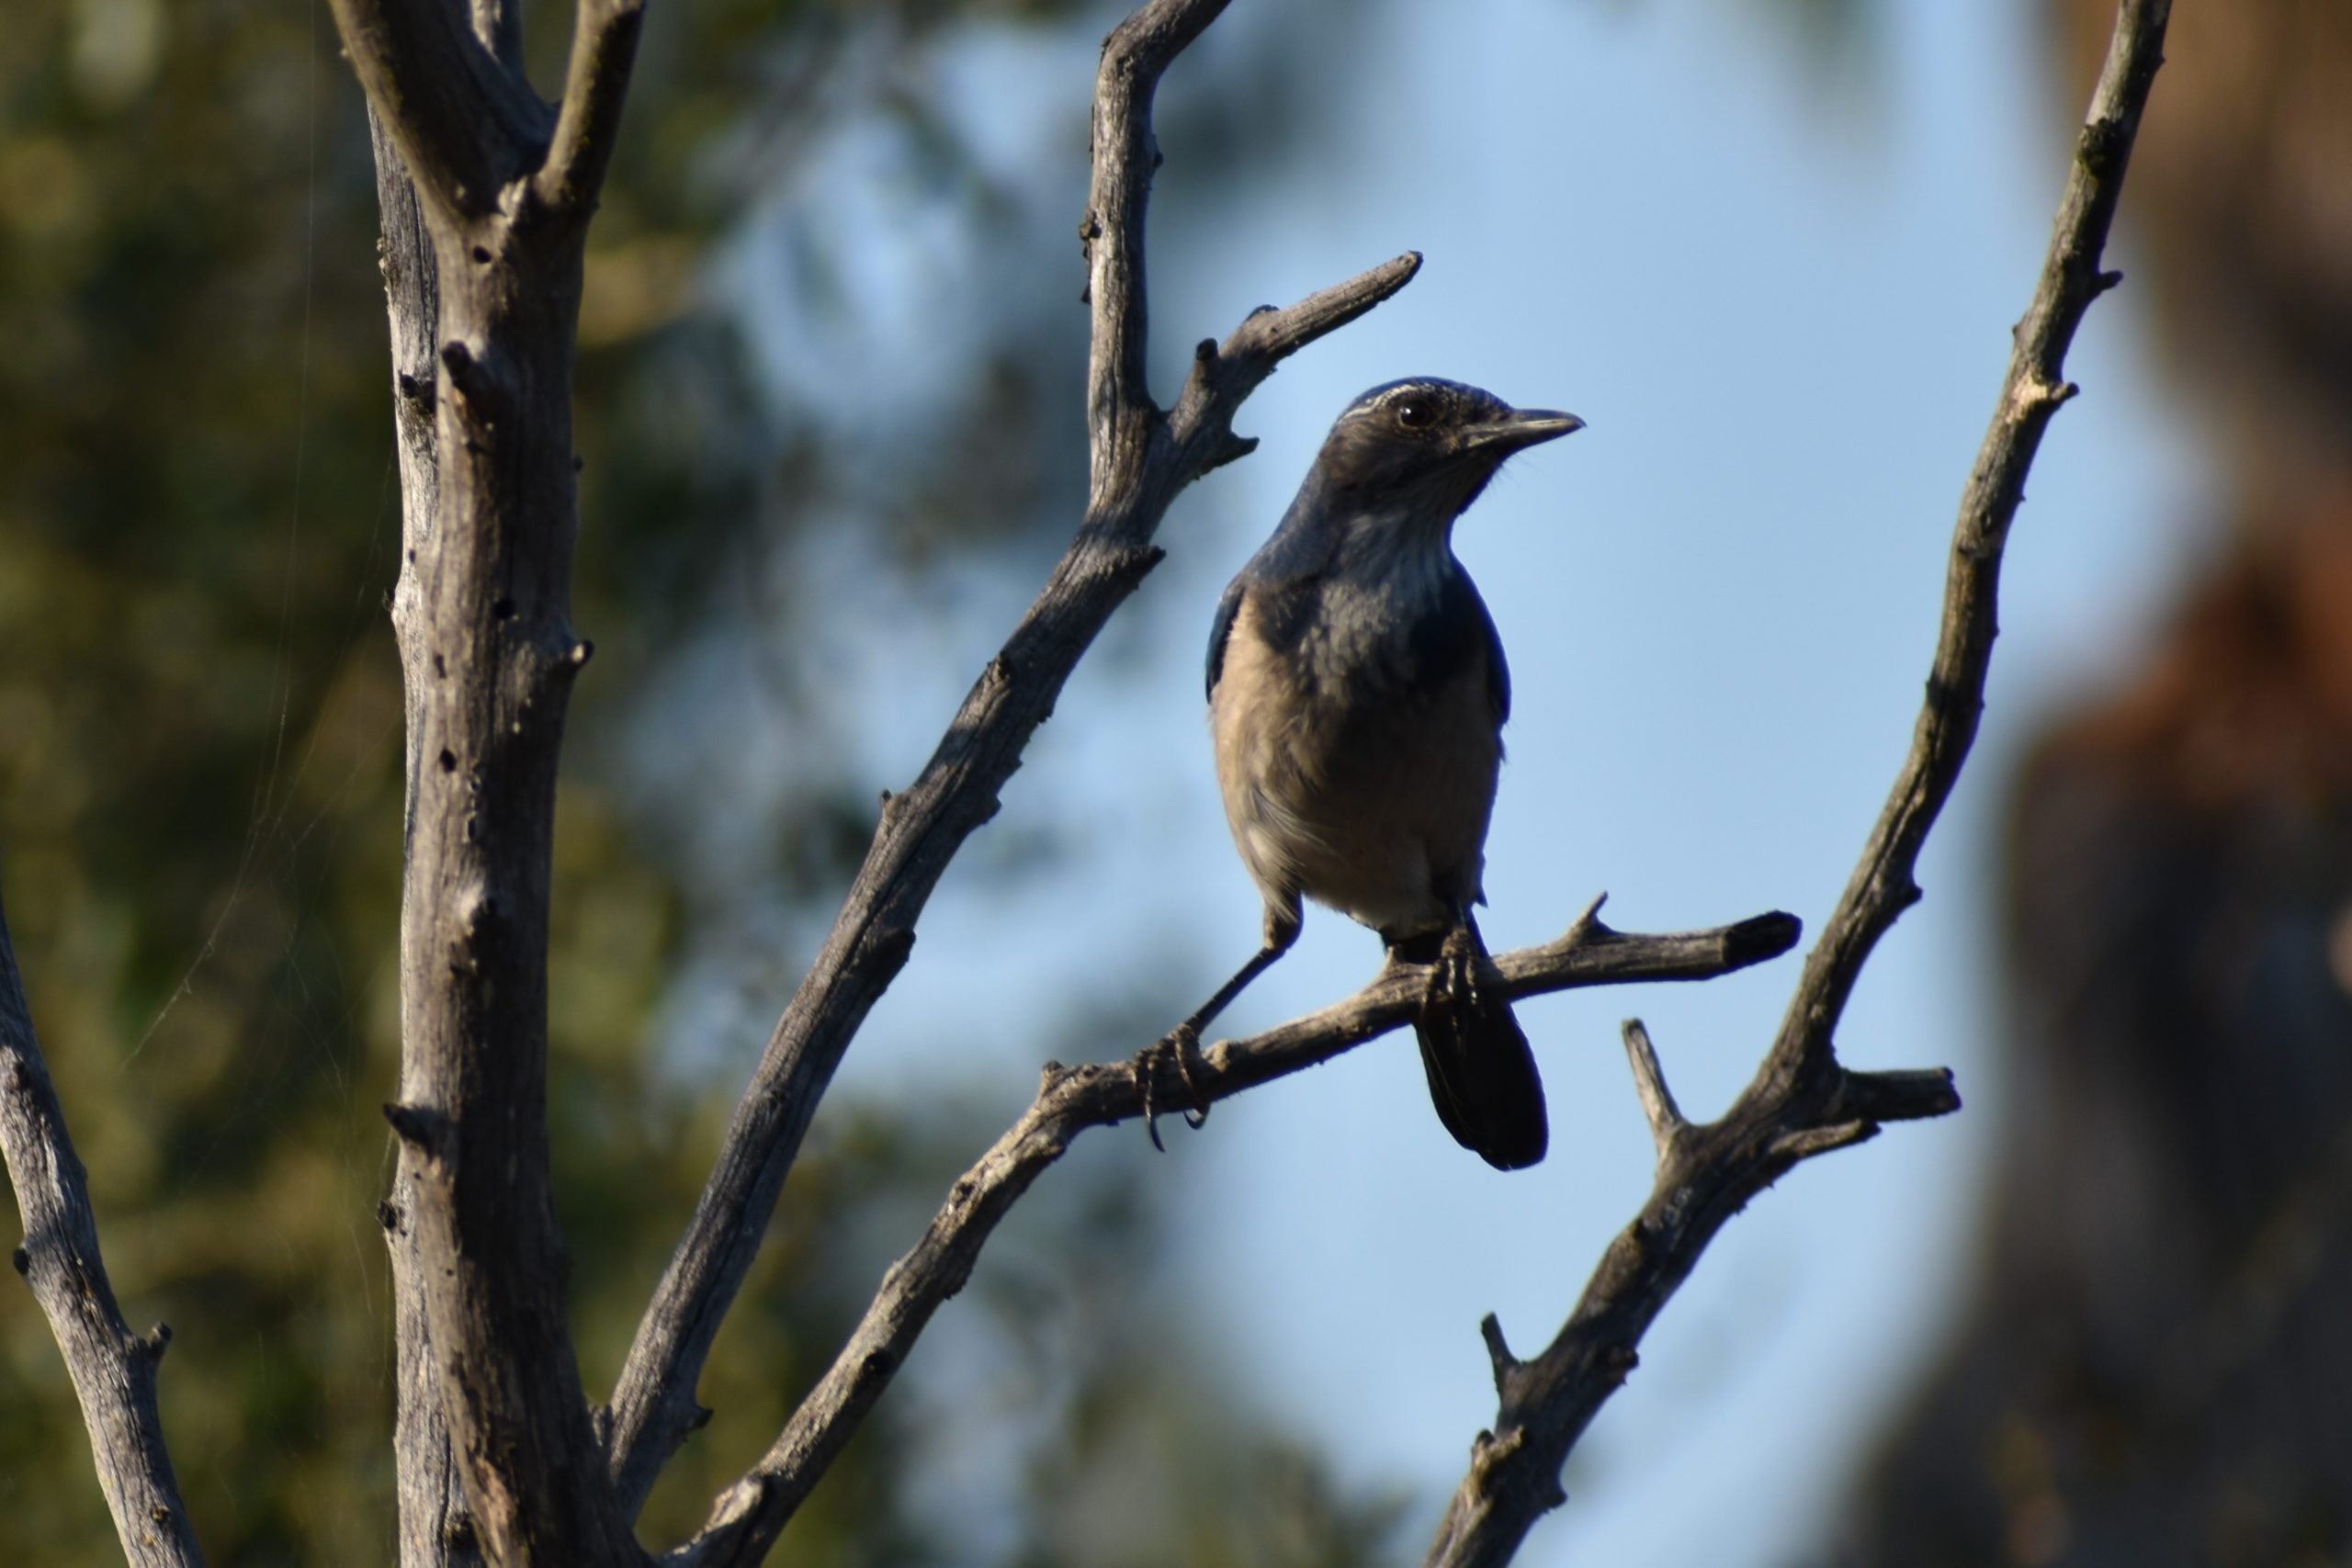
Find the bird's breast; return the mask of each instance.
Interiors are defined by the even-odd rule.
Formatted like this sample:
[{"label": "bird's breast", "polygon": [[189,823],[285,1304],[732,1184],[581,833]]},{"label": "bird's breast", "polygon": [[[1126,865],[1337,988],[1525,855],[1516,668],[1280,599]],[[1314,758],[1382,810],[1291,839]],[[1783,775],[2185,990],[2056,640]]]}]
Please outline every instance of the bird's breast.
[{"label": "bird's breast", "polygon": [[1211,709],[1221,790],[1238,846],[1261,889],[1311,897],[1392,935],[1444,924],[1453,905],[1478,897],[1483,842],[1502,748],[1483,658],[1458,659],[1441,671],[1416,652],[1428,644],[1389,585],[1322,583],[1306,604],[1276,592],[1247,592],[1237,612]]}]

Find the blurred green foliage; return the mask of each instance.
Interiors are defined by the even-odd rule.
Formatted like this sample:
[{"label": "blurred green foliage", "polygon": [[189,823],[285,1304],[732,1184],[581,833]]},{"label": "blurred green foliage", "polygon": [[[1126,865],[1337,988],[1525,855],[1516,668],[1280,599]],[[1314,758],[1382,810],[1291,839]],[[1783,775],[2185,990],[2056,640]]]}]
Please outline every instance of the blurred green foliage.
[{"label": "blurred green foliage", "polygon": [[[174,1325],[163,1404],[188,1504],[215,1562],[364,1563],[390,1556],[389,1301],[372,1208],[390,1173],[379,1115],[396,1061],[401,701],[386,616],[399,533],[371,177],[362,112],[323,8],[211,0],[18,0],[0,70],[0,871],[39,1027],[94,1186],[110,1269],[128,1312]],[[943,169],[941,202],[987,206],[920,94],[891,91],[889,69],[973,17],[1100,29],[1065,2],[704,0],[656,13],[588,267],[578,439],[587,459],[575,620],[607,650],[582,693],[558,826],[551,1111],[580,1348],[592,1389],[607,1382],[725,1122],[728,1089],[654,1063],[655,1009],[715,912],[672,848],[678,835],[632,804],[614,737],[666,671],[665,653],[777,535],[852,513],[884,525],[911,570],[942,549],[1029,548],[1076,515],[1080,332],[1066,278],[1033,266],[1026,297],[1054,299],[1067,325],[1048,353],[1016,339],[1022,310],[960,365],[961,401],[994,422],[947,421],[893,492],[862,490],[813,417],[754,373],[748,322],[708,286],[709,259],[831,119],[854,110],[892,116]],[[1088,1331],[1023,1345],[1012,1329],[967,1329],[967,1358],[1014,1385],[1032,1430],[1009,1482],[979,1504],[923,1502],[942,1429],[970,1434],[986,1413],[915,1430],[896,1394],[796,1522],[787,1549],[822,1562],[1347,1562],[1371,1559],[1391,1509],[1342,1497],[1308,1457],[1254,1429],[1144,1292],[1155,1231],[1126,1149],[1103,1155],[982,1271],[979,1318],[1035,1321],[1039,1299]],[[676,1461],[646,1516],[649,1540],[692,1529],[712,1490],[765,1444],[955,1168],[986,1139],[979,1113],[835,1118],[802,1165],[703,1385],[718,1417]],[[116,1551],[59,1357],[27,1294],[0,1291],[0,1562],[33,1564],[108,1562]],[[835,891],[865,837],[864,795],[818,771],[753,872],[801,902]],[[563,31],[543,6],[531,41],[548,83]],[[1138,1488],[1167,1529],[1119,1546]],[[842,79],[883,84],[847,104]]]}]

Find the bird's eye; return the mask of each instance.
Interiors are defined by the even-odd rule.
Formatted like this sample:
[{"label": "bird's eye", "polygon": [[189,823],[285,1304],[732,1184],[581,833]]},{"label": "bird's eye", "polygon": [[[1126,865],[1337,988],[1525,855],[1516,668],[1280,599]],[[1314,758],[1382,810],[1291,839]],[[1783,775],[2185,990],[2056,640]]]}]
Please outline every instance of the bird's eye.
[{"label": "bird's eye", "polygon": [[1395,415],[1398,423],[1408,428],[1419,428],[1427,426],[1433,419],[1433,406],[1426,400],[1419,399],[1405,399],[1395,404]]}]

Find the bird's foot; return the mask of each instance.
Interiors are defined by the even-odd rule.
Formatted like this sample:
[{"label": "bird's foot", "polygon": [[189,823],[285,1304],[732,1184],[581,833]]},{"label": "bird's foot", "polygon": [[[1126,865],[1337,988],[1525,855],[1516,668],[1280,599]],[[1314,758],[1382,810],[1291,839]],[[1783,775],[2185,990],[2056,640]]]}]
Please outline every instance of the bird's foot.
[{"label": "bird's foot", "polygon": [[1442,1013],[1464,1002],[1476,1009],[1480,999],[1476,945],[1466,925],[1458,925],[1449,931],[1430,970],[1424,996],[1424,1010]]},{"label": "bird's foot", "polygon": [[1189,1020],[1135,1056],[1132,1067],[1146,1122],[1148,1134],[1155,1150],[1166,1151],[1156,1127],[1159,1111],[1152,1087],[1162,1057],[1172,1056],[1178,1076],[1193,1103],[1178,1108],[1188,1127],[1197,1130],[1207,1122],[1210,1103],[1203,1093],[1194,1077],[1195,1066],[1204,1065],[1197,1029]]}]

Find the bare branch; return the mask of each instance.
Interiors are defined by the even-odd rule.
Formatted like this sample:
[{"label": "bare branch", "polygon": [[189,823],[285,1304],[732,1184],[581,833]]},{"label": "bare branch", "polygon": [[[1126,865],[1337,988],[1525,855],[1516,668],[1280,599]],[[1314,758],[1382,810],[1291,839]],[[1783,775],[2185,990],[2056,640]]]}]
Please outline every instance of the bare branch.
[{"label": "bare branch", "polygon": [[[1554,1342],[1532,1362],[1497,1360],[1500,1411],[1491,1437],[1482,1435],[1426,1559],[1429,1568],[1497,1568],[1512,1558],[1535,1518],[1561,1502],[1560,1470],[1586,1427],[1635,1363],[1639,1340],[1728,1217],[1800,1161],[1873,1137],[1883,1122],[1948,1114],[1960,1104],[1948,1072],[1850,1073],[1838,1064],[1831,1038],[1855,980],[1878,940],[1918,894],[1913,874],[1927,834],[1954,784],[1977,727],[1996,626],[1996,596],[2001,553],[2042,429],[2073,389],[2063,380],[2063,356],[2089,302],[2114,282],[2098,268],[2131,149],[2160,59],[2169,0],[2121,0],[2111,50],[2082,133],[2035,298],[2022,323],[1996,412],[1962,499],[1948,573],[1941,634],[1912,748],[1852,878],[1806,966],[1778,1037],[1754,1080],[1721,1121],[1660,1136],[1663,1156],[1653,1191],[1634,1223],[1614,1239]],[[1645,1037],[1629,1025],[1628,1044],[1654,1128],[1668,1106]]]},{"label": "bare branch", "polygon": [[[549,138],[549,114],[515,69],[503,62],[476,31],[468,6],[454,0],[330,0],[345,46],[371,106],[425,197],[436,209],[470,220],[492,214],[506,186],[537,167]],[[483,14],[495,39],[504,40],[513,28],[512,6]]]},{"label": "bare branch", "polygon": [[551,209],[582,222],[593,213],[616,137],[643,18],[643,0],[579,0],[565,88],[546,163],[533,182],[540,199]]},{"label": "bare branch", "polygon": [[22,1217],[24,1243],[12,1253],[15,1270],[28,1280],[63,1356],[90,1436],[97,1476],[127,1560],[139,1568],[197,1568],[204,1560],[182,1501],[163,1432],[157,1399],[157,1368],[171,1337],[160,1323],[147,1337],[133,1334],[120,1313],[104,1266],[84,1168],[76,1156],[36,1036],[6,924],[0,908],[0,1146]]},{"label": "bare branch", "polygon": [[1417,273],[1423,260],[1419,253],[1409,252],[1280,310],[1265,306],[1251,313],[1222,345],[1205,339],[1196,348],[1193,367],[1170,423],[1176,446],[1188,456],[1183,471],[1192,478],[1250,453],[1257,442],[1233,434],[1229,421],[1243,400],[1276,369],[1282,361],[1306,344],[1355,320],[1402,288]]},{"label": "bare branch", "polygon": [[2008,532],[2024,496],[2025,479],[2051,417],[2077,389],[2064,378],[2064,355],[2089,305],[2120,279],[2100,266],[2140,118],[2158,67],[2171,0],[2122,0],[2109,52],[2081,132],[2035,295],[2014,333],[2014,348],[1994,415],[1964,490],[1949,563],[1940,633],[1911,749],[1842,897],[1811,954],[1772,1052],[1775,1069],[1787,1074],[1806,1055],[1826,1054],[1856,978],[1879,940],[1921,895],[1914,875],[1920,851],[1959,774],[1976,733],[1997,624],[1998,578]]},{"label": "bare branch", "polygon": [[1627,1019],[1621,1029],[1643,1109],[1651,1128],[1661,1168],[1673,1158],[1678,1142],[1687,1134],[1689,1126],[1667,1084],[1647,1030],[1639,1019]]},{"label": "bare branch", "polygon": [[[1163,1056],[1067,1068],[1048,1063],[1037,1098],[1022,1118],[958,1180],[916,1247],[889,1269],[856,1330],[763,1460],[718,1498],[703,1533],[664,1561],[673,1568],[743,1568],[757,1562],[881,1395],[937,1308],[964,1286],[991,1231],[1034,1181],[1084,1130],[1144,1116],[1149,1105],[1205,1105],[1325,1061],[1411,1020],[1427,992],[1428,970],[1393,962],[1363,989],[1342,1002],[1255,1037],[1217,1043],[1188,1069]],[[1793,918],[1774,914],[1723,929],[1663,936],[1619,934],[1588,914],[1558,942],[1501,955],[1497,961],[1513,998],[1592,986],[1670,978],[1708,979],[1788,950],[1798,933]],[[1500,1375],[1508,1358],[1497,1326],[1487,1337]],[[1759,931],[1781,936],[1776,947]]]},{"label": "bare branch", "polygon": [[996,813],[999,795],[1082,654],[1161,555],[1151,541],[1170,503],[1196,476],[1248,449],[1230,432],[1235,411],[1283,357],[1367,310],[1409,280],[1419,258],[1405,255],[1283,310],[1255,313],[1195,372],[1173,420],[1155,408],[1143,386],[1142,221],[1155,153],[1148,122],[1153,92],[1165,67],[1223,8],[1224,0],[1153,0],[1110,36],[1099,79],[1087,224],[1092,333],[1089,419],[1092,475],[1087,515],[1068,550],[1003,648],[983,670],[922,772],[907,790],[887,798],[874,840],[826,942],[779,1021],[743,1095],[709,1181],[642,1321],[605,1417],[615,1482],[625,1509],[635,1515],[663,1464],[699,1418],[695,1388],[712,1340],[752,1262],[810,1119],[858,1027],[911,953],[915,925],[939,879],[967,837]]},{"label": "bare branch", "polygon": [[407,694],[409,784],[401,927],[402,1053],[398,1101],[386,1108],[401,1150],[385,1225],[393,1258],[400,1337],[403,1561],[438,1565],[480,1551],[495,1562],[636,1563],[644,1558],[611,1494],[569,1334],[546,1144],[547,961],[555,781],[570,690],[589,652],[569,624],[569,582],[577,515],[571,392],[584,234],[622,106],[639,20],[633,0],[582,0],[563,116],[554,118],[520,74],[518,9],[505,0],[336,0],[335,16],[388,147],[379,145],[405,497],[401,581],[393,605]]},{"label": "bare branch", "polygon": [[[417,193],[381,120],[369,109],[381,226],[379,258],[390,321],[393,404],[402,508],[401,566],[390,606],[403,660],[406,726],[404,844],[410,840],[419,791],[424,705],[432,683],[422,622],[423,599],[415,564],[429,548],[440,511],[436,421],[439,308],[437,269],[430,229]],[[412,1218],[418,1203],[413,1180],[404,1168],[397,1168],[392,1190],[378,1209],[392,1279],[396,1370],[394,1454],[401,1568],[469,1568],[481,1561],[443,1407],[424,1300],[429,1272]],[[477,6],[478,24],[496,36],[513,11],[484,16]]]},{"label": "bare branch", "polygon": [[1225,8],[1229,0],[1153,0],[1131,15],[1104,41],[1092,110],[1091,190],[1080,230],[1088,268],[1087,297],[1093,312],[1087,415],[1092,462],[1091,495],[1098,502],[1111,492],[1123,469],[1137,466],[1159,417],[1145,379],[1148,320],[1145,266],[1145,220],[1150,181],[1159,161],[1150,117],[1157,86],[1167,67]]}]

